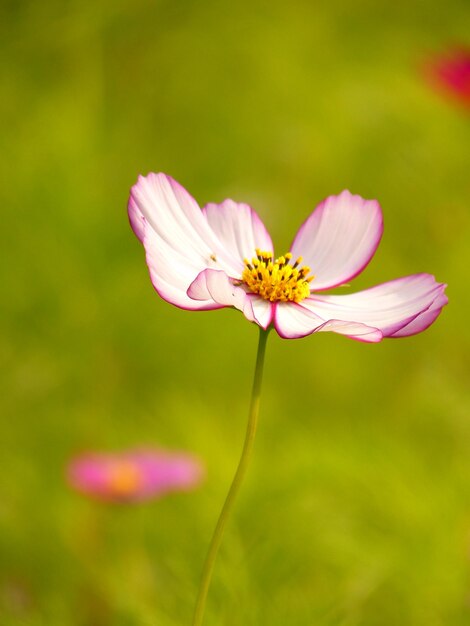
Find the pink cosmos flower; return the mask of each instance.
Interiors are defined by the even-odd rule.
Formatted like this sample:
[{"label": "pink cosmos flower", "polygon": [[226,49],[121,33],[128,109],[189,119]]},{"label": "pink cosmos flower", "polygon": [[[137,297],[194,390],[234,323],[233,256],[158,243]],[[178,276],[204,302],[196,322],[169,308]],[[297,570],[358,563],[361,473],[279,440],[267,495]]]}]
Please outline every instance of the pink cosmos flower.
[{"label": "pink cosmos flower", "polygon": [[195,458],[183,453],[172,453],[159,450],[141,450],[114,454],[94,453],[79,455],[69,463],[67,473],[69,482],[77,491],[101,500],[112,501],[140,501],[161,496],[170,492],[190,490],[201,482],[203,475],[202,466]]},{"label": "pink cosmos flower", "polygon": [[441,56],[429,62],[426,67],[426,72],[429,78],[435,87],[449,95],[468,108],[470,108],[470,49],[462,48],[456,48]]},{"label": "pink cosmos flower", "polygon": [[266,329],[272,325],[282,338],[299,338],[317,332],[332,331],[364,342],[377,342],[386,337],[403,337],[420,332],[433,323],[446,303],[445,285],[436,282],[433,276],[423,273],[403,277],[359,292],[342,295],[325,295],[324,291],[347,283],[365,268],[373,256],[382,236],[383,222],[381,209],[377,201],[364,199],[346,190],[321,202],[299,229],[287,254],[274,258],[271,238],[256,212],[246,204],[227,199],[220,204],[210,203],[202,209],[184,188],[167,175],[151,173],[145,177],[141,176],[131,190],[128,209],[131,226],[144,247],[153,285],[160,296],[175,306],[190,310],[208,310],[231,306],[242,311],[247,319]]}]

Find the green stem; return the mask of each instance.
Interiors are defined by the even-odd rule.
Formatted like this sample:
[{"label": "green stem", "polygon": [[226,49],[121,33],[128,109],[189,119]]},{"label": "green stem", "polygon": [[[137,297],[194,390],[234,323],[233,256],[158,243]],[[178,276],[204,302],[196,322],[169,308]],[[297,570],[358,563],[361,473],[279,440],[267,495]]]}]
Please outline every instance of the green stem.
[{"label": "green stem", "polygon": [[192,626],[201,626],[203,619],[206,601],[216,557],[221,543],[224,530],[247,469],[252,450],[257,427],[266,344],[269,332],[260,328],[258,348],[247,427],[243,449],[238,466],[220,514],[215,528],[207,554],[203,570],[195,609],[193,617]]}]

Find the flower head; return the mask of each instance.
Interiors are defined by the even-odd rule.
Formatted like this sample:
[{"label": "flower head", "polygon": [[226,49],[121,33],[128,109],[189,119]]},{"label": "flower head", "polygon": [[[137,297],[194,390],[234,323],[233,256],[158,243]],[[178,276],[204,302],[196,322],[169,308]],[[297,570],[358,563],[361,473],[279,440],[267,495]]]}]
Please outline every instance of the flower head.
[{"label": "flower head", "polygon": [[152,173],[140,178],[131,191],[128,208],[131,227],[144,246],[152,283],[162,298],[180,308],[191,310],[208,310],[231,306],[242,311],[247,319],[266,329],[272,325],[282,338],[298,338],[317,332],[332,331],[361,341],[377,342],[386,337],[402,337],[421,332],[435,320],[446,303],[445,285],[436,282],[432,275],[421,273],[390,281],[360,292],[341,295],[325,295],[324,291],[347,283],[364,269],[374,254],[382,236],[383,222],[380,206],[375,200],[366,200],[347,191],[321,202],[299,229],[288,252],[275,259],[271,238],[256,212],[246,204],[226,200],[220,204],[208,204],[202,210],[185,189],[168,175]]},{"label": "flower head", "polygon": [[456,48],[428,62],[426,68],[426,72],[433,85],[438,89],[458,101],[466,107],[470,109],[470,49],[462,48]]},{"label": "flower head", "polygon": [[80,455],[70,461],[67,472],[70,484],[78,491],[101,500],[112,501],[139,501],[161,496],[169,492],[189,490],[199,484],[203,476],[202,466],[197,460],[187,454],[166,452],[159,450],[142,450],[115,454],[93,453]]}]

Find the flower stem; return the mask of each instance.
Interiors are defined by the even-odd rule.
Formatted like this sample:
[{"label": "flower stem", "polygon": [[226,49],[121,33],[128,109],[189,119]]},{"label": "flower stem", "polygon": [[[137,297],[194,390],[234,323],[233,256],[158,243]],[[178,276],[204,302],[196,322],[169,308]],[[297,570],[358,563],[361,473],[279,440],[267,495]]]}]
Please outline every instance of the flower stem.
[{"label": "flower stem", "polygon": [[259,340],[247,427],[243,449],[236,471],[218,519],[207,554],[203,570],[193,618],[192,626],[201,626],[203,619],[206,601],[215,562],[227,521],[230,515],[237,495],[239,491],[247,469],[253,446],[257,427],[259,410],[261,388],[263,373],[265,351],[269,330],[260,329]]}]

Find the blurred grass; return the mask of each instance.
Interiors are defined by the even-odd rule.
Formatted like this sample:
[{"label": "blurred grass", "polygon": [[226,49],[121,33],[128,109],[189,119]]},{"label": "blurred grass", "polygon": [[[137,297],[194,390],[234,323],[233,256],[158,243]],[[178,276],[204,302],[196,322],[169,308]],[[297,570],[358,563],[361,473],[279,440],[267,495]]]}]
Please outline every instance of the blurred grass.
[{"label": "blurred grass", "polygon": [[[385,213],[385,236],[373,263],[353,284],[357,289],[408,273],[427,270],[449,284],[450,305],[432,329],[417,337],[368,347],[330,334],[289,342],[270,337],[260,430],[253,465],[217,563],[206,624],[257,626],[461,626],[469,623],[470,481],[468,237],[470,230],[470,119],[424,84],[419,68],[428,55],[456,42],[468,43],[469,3],[373,2],[214,2],[77,2],[4,2],[0,10],[2,202],[1,340],[0,615],[1,626],[175,626],[189,621],[206,546],[235,465],[244,431],[257,331],[231,311],[192,315],[161,302],[151,289],[141,249],[128,227],[125,209],[129,189],[140,172],[166,171],[182,183],[202,204],[228,197],[253,203],[269,228],[280,252],[286,249],[300,223],[321,198],[345,188],[380,201]],[[129,509],[97,507],[68,491],[63,476],[68,457],[81,449],[118,449],[148,443],[194,451],[207,461],[208,481],[200,491]]]}]

